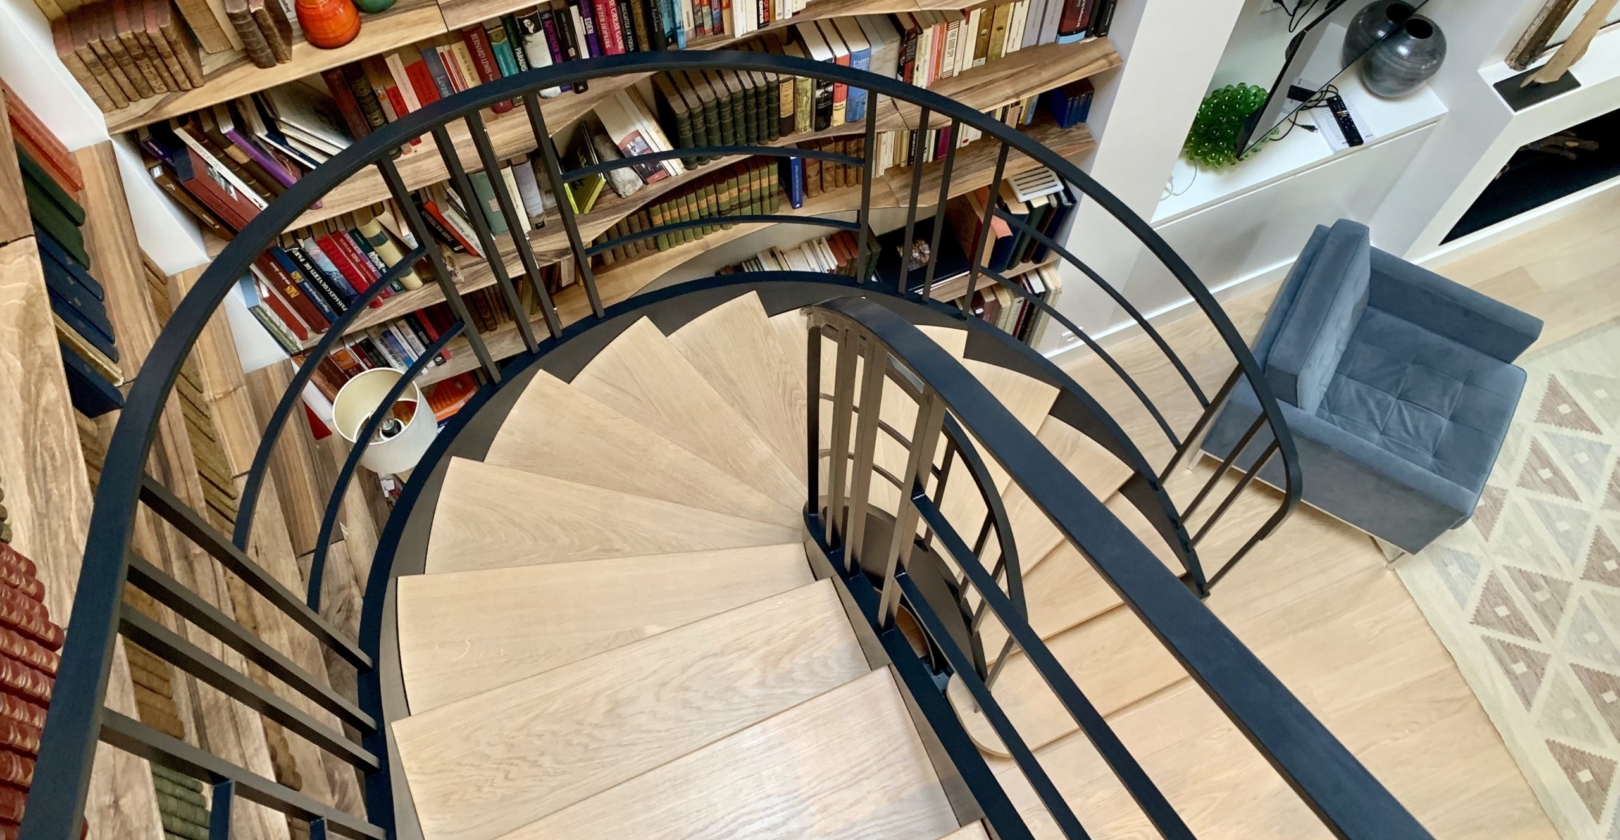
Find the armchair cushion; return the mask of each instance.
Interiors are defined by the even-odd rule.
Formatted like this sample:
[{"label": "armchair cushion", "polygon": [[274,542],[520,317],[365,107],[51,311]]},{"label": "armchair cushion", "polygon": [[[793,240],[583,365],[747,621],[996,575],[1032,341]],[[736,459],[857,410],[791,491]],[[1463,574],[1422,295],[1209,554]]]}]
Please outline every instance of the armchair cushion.
[{"label": "armchair cushion", "polygon": [[1349,222],[1339,222],[1328,232],[1315,259],[1299,280],[1299,288],[1265,360],[1265,374],[1278,398],[1313,414],[1324,398],[1368,301],[1370,273],[1370,242],[1367,227]]},{"label": "armchair cushion", "polygon": [[1482,489],[1504,438],[1525,379],[1525,372],[1507,363],[1369,305],[1350,341],[1316,417],[1476,494]]},{"label": "armchair cushion", "polygon": [[1371,256],[1371,278],[1369,304],[1379,309],[1400,314],[1407,321],[1504,362],[1512,362],[1539,337],[1544,323],[1537,318],[1382,251],[1374,250]]}]

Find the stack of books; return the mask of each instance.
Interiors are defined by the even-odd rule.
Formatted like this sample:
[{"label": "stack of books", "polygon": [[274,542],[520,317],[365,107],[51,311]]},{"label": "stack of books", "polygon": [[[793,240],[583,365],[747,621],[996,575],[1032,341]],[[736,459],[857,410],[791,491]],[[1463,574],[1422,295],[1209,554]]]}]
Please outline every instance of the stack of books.
[{"label": "stack of books", "polygon": [[734,223],[723,221],[729,217],[773,214],[778,210],[781,190],[780,168],[774,159],[754,158],[699,177],[622,220],[596,240],[598,244],[666,225],[712,219],[711,224],[690,226],[639,239],[602,254],[604,264],[609,265],[654,251],[664,251],[679,245],[696,241],[717,230],[730,228]]},{"label": "stack of books", "polygon": [[[1035,170],[1018,179],[1009,179],[1003,182],[995,198],[996,208],[1053,241],[1062,241],[1064,228],[1076,205],[1072,192],[1047,170]],[[991,216],[991,229],[978,260],[980,265],[1000,273],[1020,265],[1045,263],[1051,250],[1023,227],[1015,227],[998,215]],[[967,248],[978,241],[986,204],[990,199],[989,188],[982,188],[948,203],[945,215],[952,232]]]},{"label": "stack of books", "polygon": [[0,825],[8,825],[12,832],[21,820],[34,765],[60,659],[58,652],[64,639],[63,630],[51,620],[43,601],[44,588],[38,578],[35,564],[10,546],[0,543]]},{"label": "stack of books", "polygon": [[[403,259],[406,251],[416,248],[414,238],[399,226],[394,210],[386,203],[310,227],[285,234],[254,261],[248,275],[239,280],[239,288],[250,311],[289,354],[296,353],[340,319],[356,299]],[[422,275],[415,266],[399,275],[374,301],[374,307],[387,297],[422,286]]]},{"label": "stack of books", "polygon": [[[65,66],[100,108],[109,112],[149,97],[191,90],[204,84],[204,75],[198,46],[189,28],[176,12],[172,0],[110,0],[70,8],[64,15],[59,7],[50,27],[55,50]],[[256,63],[267,56],[271,64],[290,59],[291,26],[278,0],[252,0],[258,8],[249,10],[247,1],[233,0],[241,5],[241,22],[257,37],[248,51]],[[260,23],[269,29],[279,54],[272,54]]]},{"label": "stack of books", "polygon": [[[805,198],[814,198],[828,192],[849,187],[858,187],[865,176],[864,167],[810,157],[793,157],[786,162],[785,183],[790,205],[796,209],[802,207]],[[864,157],[865,138],[834,138],[800,143],[795,147],[836,153],[858,158]]]},{"label": "stack of books", "polygon": [[[859,255],[858,240],[853,232],[839,231],[831,235],[820,237],[790,248],[771,247],[735,265],[721,270],[720,274],[770,271],[803,271],[855,277],[863,274],[857,265]],[[874,248],[869,250],[866,274],[869,278],[878,251]]]},{"label": "stack of books", "polygon": [[116,386],[123,384],[115,335],[104,301],[104,290],[90,273],[91,262],[82,230],[86,217],[79,200],[83,189],[82,173],[73,157],[10,87],[3,88],[29,215],[33,228],[74,407],[89,418],[123,406],[123,398]]},{"label": "stack of books", "polygon": [[[1015,293],[998,282],[977,290],[969,302],[969,312],[1022,342],[1030,343],[1044,314],[1026,297]],[[1029,295],[1048,303],[1058,286],[1058,274],[1055,266],[1040,266],[1008,278],[1011,282],[1016,283]]]}]

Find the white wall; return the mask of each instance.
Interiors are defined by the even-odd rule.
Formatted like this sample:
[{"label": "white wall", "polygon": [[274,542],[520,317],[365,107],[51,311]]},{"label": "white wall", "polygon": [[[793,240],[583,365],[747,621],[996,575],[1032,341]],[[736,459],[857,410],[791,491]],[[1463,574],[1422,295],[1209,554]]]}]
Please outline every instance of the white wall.
[{"label": "white wall", "polygon": [[[1141,217],[1150,219],[1244,0],[1120,0],[1109,36],[1125,61],[1122,67],[1096,79],[1097,91],[1089,123],[1100,142],[1087,168],[1091,175]],[[1140,250],[1138,242],[1093,202],[1081,201],[1065,245],[1104,277],[1119,285],[1128,277]],[[1115,305],[1079,272],[1065,265],[1057,307],[1084,330],[1099,330],[1116,319]],[[1060,328],[1044,333],[1040,349],[1051,354],[1078,344]]]}]

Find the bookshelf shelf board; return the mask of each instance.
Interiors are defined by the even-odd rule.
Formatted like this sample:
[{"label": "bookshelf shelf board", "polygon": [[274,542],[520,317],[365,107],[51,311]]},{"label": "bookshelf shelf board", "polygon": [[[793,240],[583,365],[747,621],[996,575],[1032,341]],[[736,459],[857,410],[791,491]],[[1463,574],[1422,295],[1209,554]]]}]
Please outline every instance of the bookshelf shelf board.
[{"label": "bookshelf shelf board", "polygon": [[[642,188],[628,197],[620,197],[606,186],[591,212],[577,217],[582,237],[588,242],[649,203],[683,185],[748,158],[738,154],[713,161],[702,167]],[[347,331],[351,333],[443,301],[443,294],[436,284],[426,284],[422,288],[393,296],[357,317]],[[565,230],[556,208],[552,207],[547,212],[545,225],[529,233],[530,243],[539,264],[546,265],[571,257]],[[481,258],[463,255],[456,258],[457,288],[464,293],[495,284],[494,274]],[[860,133],[862,125],[849,125],[807,134],[783,137],[764,145],[779,146],[818,139]],[[497,247],[510,276],[515,278],[523,276],[523,267],[511,238],[505,235],[496,235]],[[311,346],[320,339],[313,336],[305,346]]]},{"label": "bookshelf shelf board", "polygon": [[[1031,94],[1050,90],[1122,65],[1122,58],[1106,38],[1094,38],[1075,44],[1049,44],[1019,50],[997,61],[987,63],[954,77],[938,81],[929,90],[982,112],[1020,101]],[[914,128],[920,115],[919,107],[909,103],[896,103],[900,123],[879,128]],[[949,124],[949,118],[934,113],[930,120],[930,128],[940,128]]]},{"label": "bookshelf shelf board", "polygon": [[[607,307],[625,300],[668,271],[709,250],[771,226],[764,224],[741,224],[712,233],[702,239],[599,268],[595,275],[599,294]],[[958,151],[952,178],[952,197],[989,185],[997,154],[995,144],[980,141]],[[1096,144],[1084,125],[1065,130],[1045,119],[1025,130],[1026,134],[1066,158],[1090,149]],[[806,198],[802,207],[796,210],[784,206],[777,211],[784,215],[816,216],[859,209],[861,188],[857,184]],[[872,184],[872,207],[905,207],[910,187],[911,169],[893,167]],[[453,357],[446,364],[426,369],[417,383],[424,386],[473,369],[478,363],[462,337],[448,345]],[[566,326],[590,314],[589,304],[582,285],[575,282],[555,295],[560,321]],[[499,360],[524,350],[515,325],[507,324],[483,335],[491,355]],[[925,164],[922,196],[937,196],[941,162]],[[1035,162],[1023,155],[1009,156],[1004,178],[1035,168]],[[543,319],[536,328],[544,331]]]},{"label": "bookshelf shelf board", "polygon": [[[967,293],[967,277],[962,276],[934,285],[931,296],[934,300],[947,303],[953,302]],[[1046,259],[1038,262],[1025,262],[1001,272],[1001,276],[1011,279],[1028,272],[1054,264],[1058,259],[1055,254],[1049,254]],[[981,274],[974,285],[974,292],[996,285],[995,279],[985,274]]]},{"label": "bookshelf shelf board", "polygon": [[[710,49],[739,40],[747,40],[762,32],[780,29],[802,21],[856,15],[908,12],[934,8],[963,8],[963,0],[811,0],[803,10],[789,18],[773,22],[737,38],[718,36],[689,40],[687,48]],[[532,0],[440,0],[440,8],[447,26],[454,30],[532,6]],[[949,5],[936,5],[942,2]]]},{"label": "bookshelf shelf board", "polygon": [[257,68],[241,50],[202,55],[206,82],[201,87],[144,99],[105,115],[109,133],[124,132],[323,72],[329,69],[446,33],[445,22],[434,0],[398,0],[387,12],[363,15],[361,31],[353,41],[337,49],[319,49],[308,44],[295,32],[292,61],[269,68]]}]

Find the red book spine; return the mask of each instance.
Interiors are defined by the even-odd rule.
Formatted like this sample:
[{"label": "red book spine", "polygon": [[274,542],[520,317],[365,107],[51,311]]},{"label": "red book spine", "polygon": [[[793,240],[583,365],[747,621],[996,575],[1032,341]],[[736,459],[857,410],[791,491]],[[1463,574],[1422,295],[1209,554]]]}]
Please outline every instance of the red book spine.
[{"label": "red book spine", "polygon": [[37,567],[31,560],[7,544],[0,543],[0,564],[13,569],[28,577],[37,577]]},{"label": "red book spine", "polygon": [[270,282],[269,285],[280,291],[283,298],[300,316],[311,331],[322,332],[330,327],[330,323],[315,304],[307,299],[294,281],[274,259],[262,253],[255,262]]},{"label": "red book spine", "polygon": [[[463,40],[467,44],[482,84],[501,79],[502,75],[484,30],[482,26],[476,25],[462,31]],[[505,113],[513,108],[511,101],[502,101],[493,106],[494,113]]]},{"label": "red book spine", "polygon": [[40,745],[41,729],[22,722],[0,717],[0,745],[12,751],[28,757],[37,757]]},{"label": "red book spine", "polygon": [[609,55],[618,55],[624,53],[624,46],[622,24],[617,3],[612,0],[593,0],[600,26],[605,24],[606,33],[602,40],[604,51]]},{"label": "red book spine", "polygon": [[0,751],[0,782],[26,790],[31,786],[34,761],[13,753]]},{"label": "red book spine", "polygon": [[0,626],[8,627],[41,644],[49,650],[55,651],[60,649],[63,638],[63,630],[48,619],[43,606],[23,595],[18,590],[0,586]]},{"label": "red book spine", "polygon": [[419,59],[406,66],[406,72],[420,104],[424,107],[439,100],[439,92],[425,61]]},{"label": "red book spine", "polygon": [[321,76],[326,83],[334,103],[337,108],[352,139],[359,140],[370,134],[370,126],[361,110],[358,102],[341,68],[333,68],[322,72]]},{"label": "red book spine", "polygon": [[14,660],[0,656],[0,689],[29,701],[49,707],[53,681],[43,673]]},{"label": "red book spine", "polygon": [[479,248],[464,238],[443,214],[433,201],[425,201],[422,206],[423,210],[437,222],[456,242],[462,248],[469,254],[480,254]]},{"label": "red book spine", "polygon": [[43,586],[34,576],[21,574],[19,570],[0,564],[0,581],[20,591],[24,594],[37,601],[42,601],[43,595]]},{"label": "red book spine", "polygon": [[[333,263],[344,277],[354,289],[357,295],[362,294],[370,287],[370,277],[353,264],[347,253],[340,248],[331,235],[321,235],[315,240],[320,249]],[[380,306],[380,301],[374,300],[372,306]]]},{"label": "red book spine", "polygon": [[276,293],[272,284],[266,281],[261,277],[255,276],[255,283],[261,299],[269,306],[276,316],[300,342],[308,342],[310,334],[302,319],[298,318],[279,293]]},{"label": "red book spine", "polygon": [[[381,275],[368,257],[360,251],[354,240],[347,231],[339,231],[331,235],[334,241],[356,267],[362,273],[368,278],[368,286],[380,279]],[[379,294],[378,302],[374,306],[380,306],[380,301],[389,298],[392,294],[391,290],[385,289]]]},{"label": "red book spine", "polygon": [[1058,29],[1058,36],[1064,36],[1078,34],[1084,26],[1084,8],[1087,4],[1085,0],[1065,0],[1060,17]]},{"label": "red book spine", "polygon": [[8,656],[39,670],[52,678],[56,675],[60,660],[59,654],[45,649],[38,644],[9,629],[0,628],[0,655]]},{"label": "red book spine", "polygon": [[0,717],[32,727],[37,730],[43,728],[45,716],[45,707],[28,702],[9,694],[0,693]]}]

